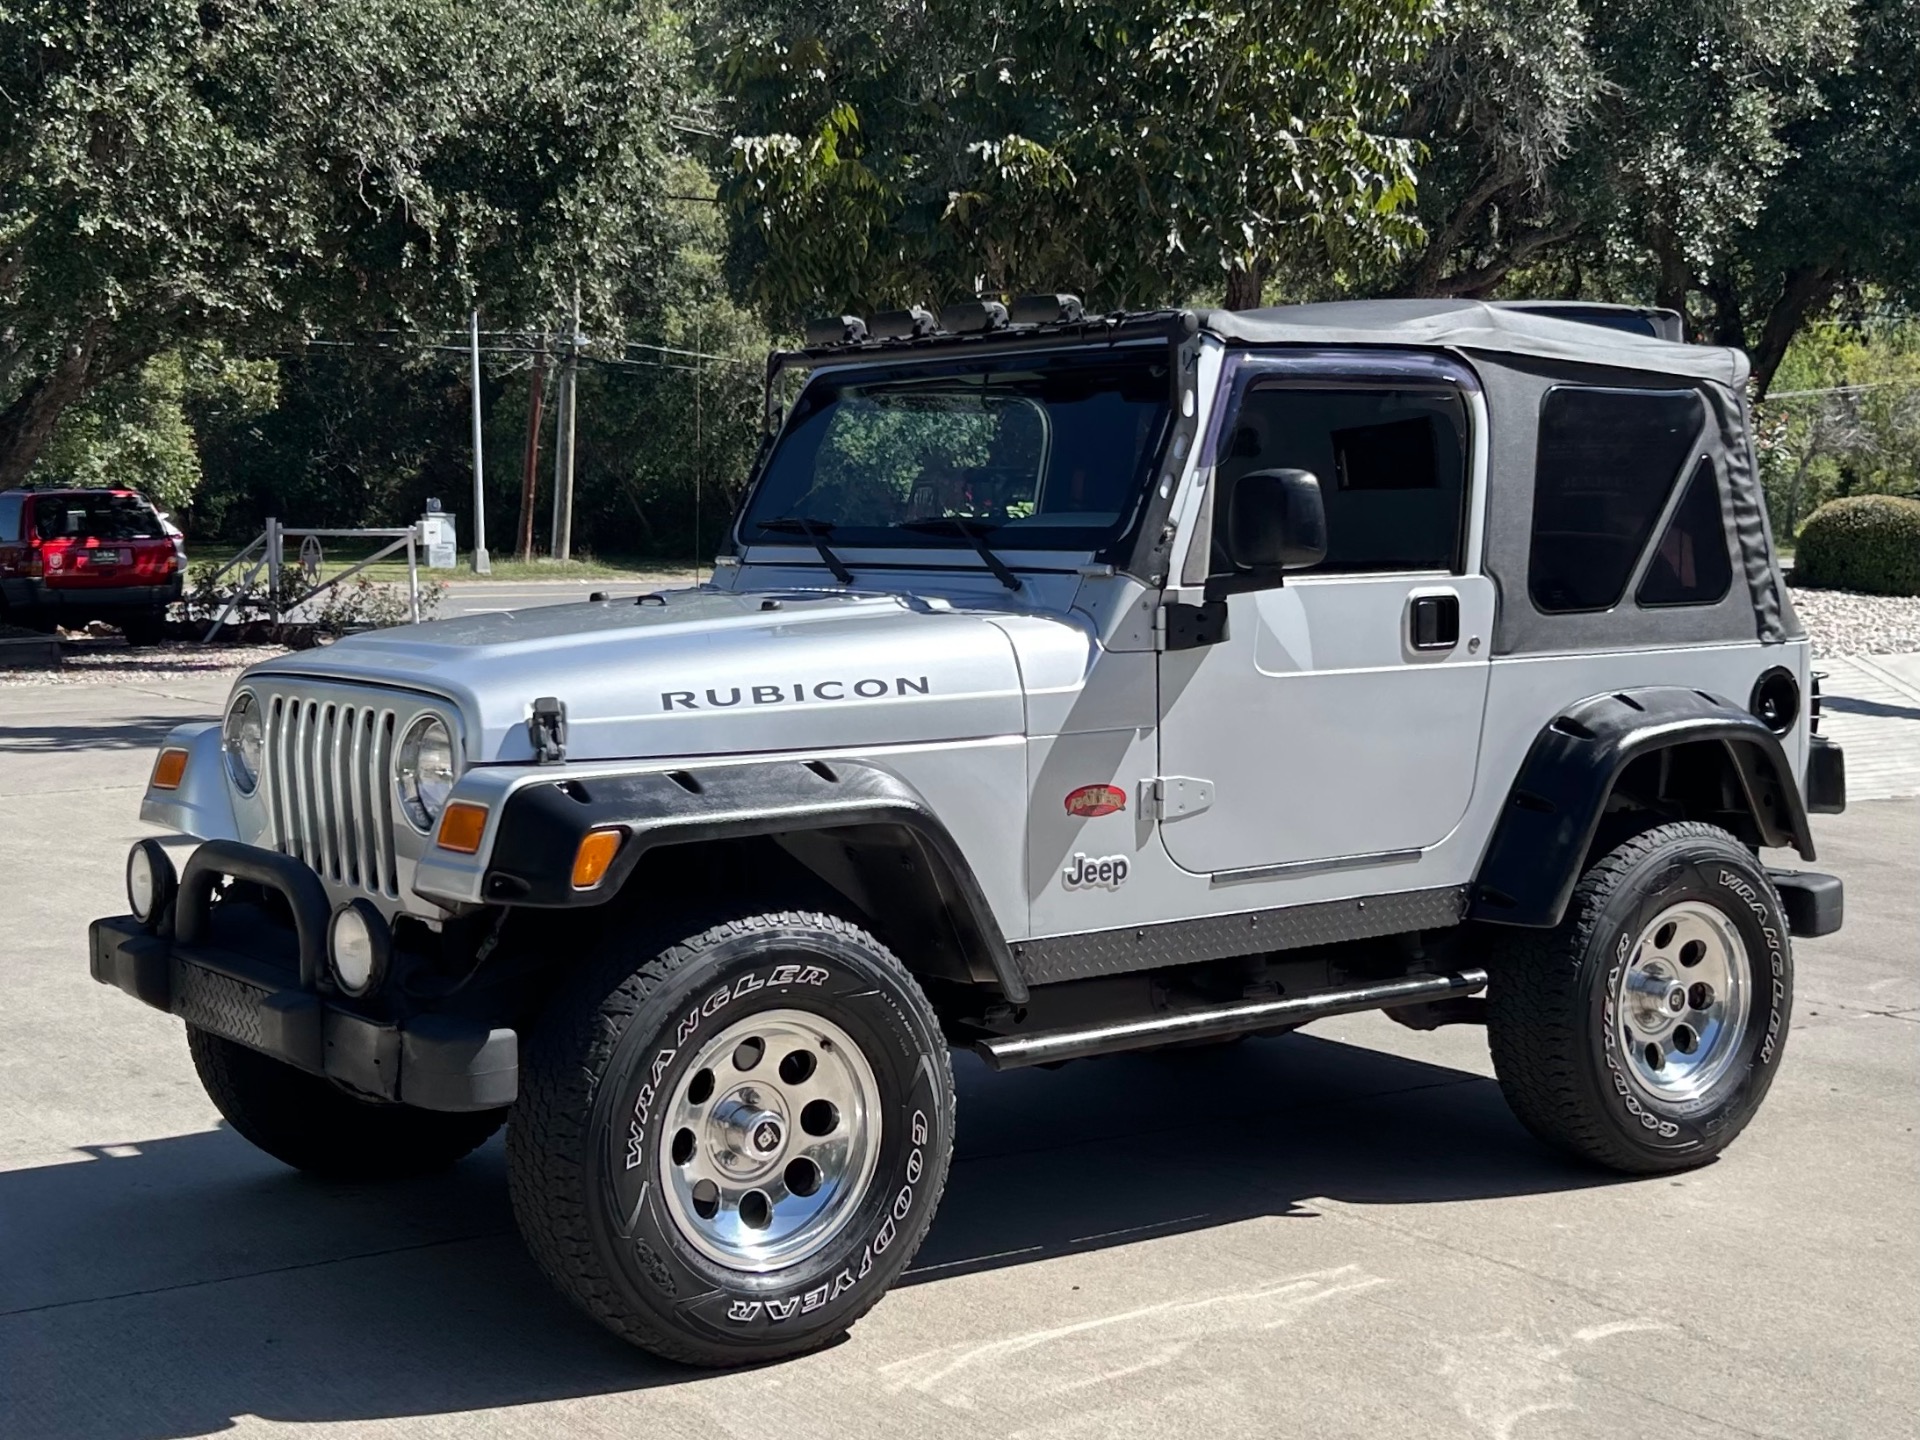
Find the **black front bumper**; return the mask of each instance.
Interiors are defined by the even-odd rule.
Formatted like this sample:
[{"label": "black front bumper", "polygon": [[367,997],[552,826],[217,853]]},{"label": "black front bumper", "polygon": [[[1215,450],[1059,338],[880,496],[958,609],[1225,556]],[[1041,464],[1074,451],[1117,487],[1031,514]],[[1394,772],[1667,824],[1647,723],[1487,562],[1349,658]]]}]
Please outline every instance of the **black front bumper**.
[{"label": "black front bumper", "polygon": [[[361,1015],[326,990],[323,960],[328,913],[324,891],[311,870],[290,857],[230,842],[210,841],[200,846],[186,867],[172,912],[151,931],[131,915],[97,919],[90,925],[90,966],[93,977],[196,1026],[306,1071],[330,1078],[365,1096],[437,1111],[473,1111],[508,1106],[517,1096],[517,1033],[460,1016],[426,1013],[395,1023]],[[213,883],[224,873],[272,888],[287,900],[296,924],[297,955],[273,954],[286,947],[229,948],[213,943],[208,909]]]}]

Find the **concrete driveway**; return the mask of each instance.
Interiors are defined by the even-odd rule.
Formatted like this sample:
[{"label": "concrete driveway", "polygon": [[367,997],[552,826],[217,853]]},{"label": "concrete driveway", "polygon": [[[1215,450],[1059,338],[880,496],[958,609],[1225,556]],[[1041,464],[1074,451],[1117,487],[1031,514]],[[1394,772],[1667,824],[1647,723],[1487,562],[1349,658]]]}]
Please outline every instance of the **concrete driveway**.
[{"label": "concrete driveway", "polygon": [[1288,1039],[999,1077],[960,1063],[960,1146],[944,1207],[909,1279],[840,1346],[795,1363],[718,1376],[675,1369],[622,1346],[558,1300],[524,1257],[511,1227],[499,1143],[440,1179],[392,1186],[318,1185],[283,1169],[222,1128],[193,1077],[179,1024],[87,979],[83,928],[92,915],[120,910],[122,862],[151,749],[174,719],[218,711],[224,680],[0,691],[0,1437],[134,1440],[224,1432],[430,1436],[809,1437],[1042,1436],[1666,1437],[1912,1436],[1920,1387],[1920,1052],[1920,800],[1874,801],[1818,824],[1824,864],[1848,880],[1849,926],[1839,938],[1801,944],[1799,994],[1785,1067],[1761,1117],[1721,1162],[1684,1177],[1627,1182],[1565,1162],[1536,1145],[1506,1113],[1477,1030],[1416,1035],[1373,1016],[1325,1022]]}]

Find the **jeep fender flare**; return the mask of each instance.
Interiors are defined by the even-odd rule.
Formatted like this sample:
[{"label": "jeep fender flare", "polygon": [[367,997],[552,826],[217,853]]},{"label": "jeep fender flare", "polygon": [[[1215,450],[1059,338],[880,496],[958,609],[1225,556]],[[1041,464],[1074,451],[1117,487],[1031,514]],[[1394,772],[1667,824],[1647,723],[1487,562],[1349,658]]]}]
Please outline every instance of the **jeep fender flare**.
[{"label": "jeep fender flare", "polygon": [[[868,761],[830,760],[735,763],[616,775],[564,776],[516,788],[504,806],[480,888],[484,902],[511,906],[576,908],[603,904],[618,895],[646,855],[663,847],[871,826],[900,827],[912,837],[934,871],[962,950],[984,957],[992,978],[1012,1003],[1023,1003],[1029,995],[992,909],[965,855],[923,797],[906,780]],[[571,866],[581,840],[589,831],[612,828],[624,832],[620,847],[602,883],[584,891],[573,888]]]},{"label": "jeep fender flare", "polygon": [[1805,860],[1816,858],[1805,806],[1779,738],[1755,716],[1727,700],[1682,687],[1648,687],[1596,695],[1567,708],[1539,732],[1515,778],[1476,877],[1468,918],[1507,925],[1549,928],[1561,922],[1621,773],[1636,759],[1671,747],[1708,742],[1723,746],[1760,844],[1794,847]]}]

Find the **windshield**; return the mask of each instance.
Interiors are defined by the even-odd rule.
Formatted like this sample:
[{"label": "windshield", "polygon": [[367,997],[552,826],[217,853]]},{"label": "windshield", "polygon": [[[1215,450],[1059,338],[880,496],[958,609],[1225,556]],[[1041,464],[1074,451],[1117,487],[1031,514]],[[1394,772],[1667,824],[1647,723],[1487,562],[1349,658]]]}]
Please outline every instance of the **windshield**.
[{"label": "windshield", "polygon": [[1165,351],[1158,349],[1010,357],[837,376],[830,370],[809,383],[749,502],[740,533],[747,543],[810,546],[810,537],[791,521],[802,519],[835,547],[964,548],[971,544],[958,526],[945,534],[927,521],[966,519],[998,549],[1096,550],[1123,533],[1134,518],[1159,449],[1168,411]]},{"label": "windshield", "polygon": [[163,531],[157,514],[144,500],[132,495],[94,494],[42,494],[36,497],[34,507],[35,528],[41,540],[64,539],[128,540],[161,538]]}]

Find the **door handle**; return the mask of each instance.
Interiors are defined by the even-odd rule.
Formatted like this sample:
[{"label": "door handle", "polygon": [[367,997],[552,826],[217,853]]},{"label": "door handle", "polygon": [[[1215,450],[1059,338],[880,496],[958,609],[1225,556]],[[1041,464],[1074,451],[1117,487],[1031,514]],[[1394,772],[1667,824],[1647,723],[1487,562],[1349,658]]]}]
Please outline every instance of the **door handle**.
[{"label": "door handle", "polygon": [[1409,636],[1411,647],[1419,651],[1444,651],[1457,647],[1460,634],[1460,604],[1458,595],[1448,593],[1416,595],[1409,601]]}]

